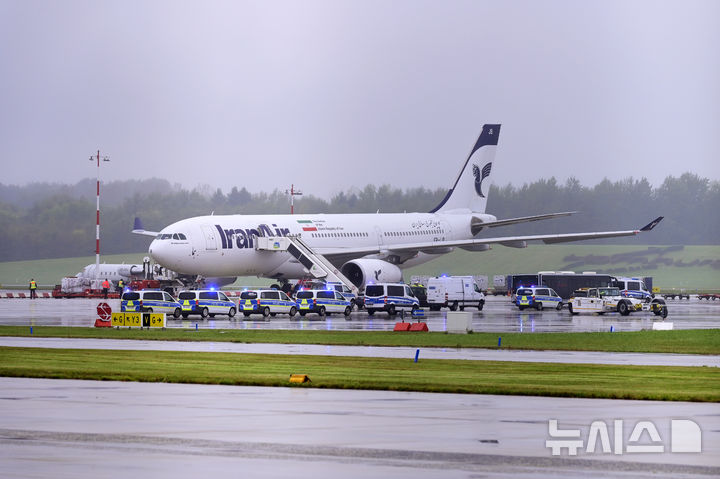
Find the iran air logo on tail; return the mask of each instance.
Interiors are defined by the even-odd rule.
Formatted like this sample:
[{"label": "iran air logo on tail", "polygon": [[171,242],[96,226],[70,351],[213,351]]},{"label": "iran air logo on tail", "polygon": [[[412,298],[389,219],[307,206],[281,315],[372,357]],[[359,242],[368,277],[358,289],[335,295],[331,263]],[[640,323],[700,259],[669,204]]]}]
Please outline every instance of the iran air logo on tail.
[{"label": "iran air logo on tail", "polygon": [[485,196],[482,191],[482,181],[490,175],[492,163],[487,163],[481,170],[475,163],[473,166],[473,174],[475,179],[474,182],[475,190],[480,197],[485,198]]}]

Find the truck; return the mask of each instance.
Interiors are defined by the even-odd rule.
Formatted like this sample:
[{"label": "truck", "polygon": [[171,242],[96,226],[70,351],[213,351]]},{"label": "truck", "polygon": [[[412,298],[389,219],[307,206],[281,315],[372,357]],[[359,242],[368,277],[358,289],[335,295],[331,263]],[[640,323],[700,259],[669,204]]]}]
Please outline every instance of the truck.
[{"label": "truck", "polygon": [[445,306],[455,312],[458,308],[463,311],[465,307],[476,307],[480,311],[484,308],[485,296],[478,285],[473,276],[442,276],[429,278],[427,284],[427,302],[431,311],[438,311]]}]

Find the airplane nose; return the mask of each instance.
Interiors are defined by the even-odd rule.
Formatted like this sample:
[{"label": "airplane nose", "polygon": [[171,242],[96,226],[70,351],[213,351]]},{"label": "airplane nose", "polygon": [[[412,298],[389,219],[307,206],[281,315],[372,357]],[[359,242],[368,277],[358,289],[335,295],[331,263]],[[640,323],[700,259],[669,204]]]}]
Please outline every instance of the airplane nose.
[{"label": "airplane nose", "polygon": [[170,241],[153,240],[150,245],[148,252],[155,262],[162,265],[162,266],[172,268],[170,250],[169,252]]}]

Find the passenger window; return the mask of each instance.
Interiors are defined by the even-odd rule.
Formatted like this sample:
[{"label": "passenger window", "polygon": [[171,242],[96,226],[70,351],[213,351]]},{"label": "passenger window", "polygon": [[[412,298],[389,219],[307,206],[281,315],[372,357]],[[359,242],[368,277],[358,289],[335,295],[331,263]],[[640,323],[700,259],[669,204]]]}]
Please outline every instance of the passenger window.
[{"label": "passenger window", "polygon": [[537,295],[549,295],[549,293],[548,289],[537,289],[536,292]]},{"label": "passenger window", "polygon": [[291,301],[291,300],[286,293],[281,291],[279,294],[280,294],[280,299],[282,300]]},{"label": "passenger window", "polygon": [[146,292],[145,295],[144,299],[147,300],[162,300],[163,297],[161,292]]},{"label": "passenger window", "polygon": [[165,292],[164,294],[163,292],[164,300],[167,301],[174,302],[174,300],[172,296],[169,293]]},{"label": "passenger window", "polygon": [[333,299],[334,297],[334,292],[332,291],[318,291],[317,293],[317,297],[320,298],[329,299]]},{"label": "passenger window", "polygon": [[218,294],[220,300],[225,301],[230,301],[226,295],[224,293],[220,292]]},{"label": "passenger window", "polygon": [[264,299],[279,299],[279,295],[277,291],[263,291],[265,292],[261,292],[261,298]]},{"label": "passenger window", "polygon": [[217,300],[218,298],[218,293],[213,291],[209,292],[200,292],[199,295],[199,299]]},{"label": "passenger window", "polygon": [[414,295],[410,287],[406,286],[405,287],[405,295],[410,297],[414,297]]},{"label": "passenger window", "polygon": [[335,299],[339,300],[343,300],[345,299],[339,292],[335,292]]}]

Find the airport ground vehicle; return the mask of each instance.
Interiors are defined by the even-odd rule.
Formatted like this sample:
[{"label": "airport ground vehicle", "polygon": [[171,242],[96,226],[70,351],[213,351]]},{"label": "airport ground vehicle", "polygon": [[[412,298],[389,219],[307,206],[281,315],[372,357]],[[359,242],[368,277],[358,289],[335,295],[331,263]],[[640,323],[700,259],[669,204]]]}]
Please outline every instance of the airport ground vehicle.
[{"label": "airport ground vehicle", "polygon": [[[690,295],[691,294],[679,292],[681,293],[676,293],[672,292],[674,293],[662,293],[661,296],[665,299],[672,299],[674,300],[676,298],[680,300],[685,299],[689,300],[690,299]],[[711,299],[708,297],[713,295],[705,295],[706,299]],[[700,294],[699,296],[698,294],[698,299],[702,299]]]},{"label": "airport ground vehicle", "polygon": [[157,290],[143,290],[139,291],[128,291],[124,292],[121,298],[121,312],[151,312],[172,314],[175,319],[180,318],[182,313],[182,306],[168,292]]},{"label": "airport ground vehicle", "polygon": [[551,307],[557,310],[561,310],[563,304],[562,299],[552,288],[544,287],[529,287],[527,288],[519,288],[515,294],[516,299],[515,303],[520,310],[527,308],[534,308],[540,311],[547,307]]},{"label": "airport ground vehicle", "polygon": [[295,316],[298,309],[295,301],[284,292],[276,289],[257,289],[255,290],[245,290],[240,293],[240,298],[238,302],[238,309],[242,312],[244,317],[248,317],[252,314],[261,314],[265,317],[274,316],[278,314],[287,314],[291,317]]},{"label": "airport ground vehicle", "polygon": [[322,316],[334,313],[342,313],[347,317],[352,313],[352,303],[341,294],[333,289],[304,289],[296,292],[296,305],[300,315],[304,316],[308,313],[316,313]]},{"label": "airport ground vehicle", "polygon": [[[701,299],[712,300],[720,299],[720,294],[719,294],[700,293],[699,295],[698,293],[698,299],[701,300]],[[689,300],[689,295],[688,298]]]},{"label": "airport ground vehicle", "polygon": [[656,298],[649,303],[638,299],[622,295],[619,288],[615,287],[606,287],[604,288],[588,288],[585,296],[578,295],[574,296],[568,304],[569,312],[573,315],[584,312],[603,314],[610,312],[617,312],[624,316],[628,316],[631,312],[644,311],[651,311],[656,315],[667,316],[667,310],[664,300]]},{"label": "airport ground vehicle", "polygon": [[182,306],[182,317],[186,318],[191,314],[198,314],[204,319],[208,317],[215,317],[216,314],[227,315],[230,319],[235,316],[237,309],[235,303],[231,300],[222,292],[211,290],[185,290],[178,293],[178,301]]},{"label": "airport ground vehicle", "polygon": [[484,295],[472,276],[441,276],[428,279],[427,288],[427,301],[429,306],[432,311],[438,311],[443,307],[447,307],[452,311],[459,309],[464,310],[466,306],[477,307],[478,310],[482,310],[485,302],[485,295]]},{"label": "airport ground vehicle", "polygon": [[388,315],[393,316],[399,311],[413,311],[420,308],[420,304],[409,286],[403,283],[377,283],[366,285],[365,292],[365,308],[370,316],[379,311],[386,311]]}]

